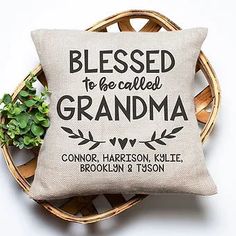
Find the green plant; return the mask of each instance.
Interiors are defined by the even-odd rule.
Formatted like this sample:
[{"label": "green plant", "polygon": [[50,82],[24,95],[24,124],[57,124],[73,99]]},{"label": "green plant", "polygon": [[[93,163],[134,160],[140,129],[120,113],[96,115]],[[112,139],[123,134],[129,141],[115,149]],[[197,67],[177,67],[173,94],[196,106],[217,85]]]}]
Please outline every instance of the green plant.
[{"label": "green plant", "polygon": [[1,107],[0,112],[1,119],[6,121],[0,124],[0,142],[1,146],[10,144],[15,146],[21,149],[25,148],[29,149],[41,145],[43,140],[44,135],[47,128],[49,127],[50,123],[48,115],[49,110],[48,105],[46,101],[49,93],[47,87],[44,87],[44,89],[38,96],[36,93],[36,89],[33,85],[38,78],[31,73],[31,77],[25,83],[25,88],[21,90],[17,97],[16,101],[12,101],[12,97],[8,94],[4,94],[0,102]]}]

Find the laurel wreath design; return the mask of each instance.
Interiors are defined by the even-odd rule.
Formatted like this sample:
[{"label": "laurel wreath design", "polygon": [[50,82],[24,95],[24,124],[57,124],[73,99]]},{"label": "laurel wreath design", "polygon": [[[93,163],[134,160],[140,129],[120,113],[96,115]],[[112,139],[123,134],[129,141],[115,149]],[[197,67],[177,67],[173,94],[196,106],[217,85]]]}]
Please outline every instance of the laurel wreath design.
[{"label": "laurel wreath design", "polygon": [[[153,144],[164,145],[166,145],[166,140],[175,138],[177,133],[181,131],[183,128],[183,126],[179,127],[177,127],[173,129],[170,133],[167,133],[167,129],[163,130],[163,131],[160,136],[161,137],[157,137],[156,131],[154,131],[150,139],[151,140],[138,141],[138,143],[142,143],[147,147],[152,150],[156,150],[156,149]],[[90,146],[89,150],[92,150],[96,148],[101,144],[107,142],[105,141],[101,141],[95,140],[91,132],[92,131],[88,131],[88,135],[86,138],[83,132],[79,129],[78,128],[78,133],[76,133],[71,129],[67,127],[61,127],[65,132],[69,134],[68,138],[75,139],[81,139],[81,141],[77,144],[79,145],[83,145],[87,144],[92,143],[92,146]],[[119,138],[119,145],[120,145],[122,150],[123,150],[128,142],[128,139],[126,138],[123,139]],[[129,143],[130,141],[132,148],[135,144],[137,139],[129,139]],[[112,145],[115,146],[116,137],[113,137],[115,138],[109,140]]]},{"label": "laurel wreath design", "polygon": [[162,141],[166,139],[171,139],[175,138],[177,133],[184,128],[183,127],[182,125],[181,127],[177,127],[173,129],[170,133],[167,134],[167,129],[166,129],[162,132],[160,137],[158,139],[156,136],[156,131],[154,131],[152,135],[150,140],[146,141],[139,141],[139,143],[144,143],[149,149],[156,150],[156,148],[150,143],[156,143],[160,145],[166,145],[166,142]]},{"label": "laurel wreath design", "polygon": [[90,146],[89,150],[92,150],[98,147],[101,144],[106,142],[104,141],[100,141],[94,140],[94,138],[91,132],[89,130],[88,135],[88,137],[86,138],[83,133],[79,128],[78,130],[78,134],[74,133],[71,128],[65,127],[61,127],[63,130],[69,134],[69,138],[76,139],[81,139],[82,141],[77,144],[80,145],[84,145],[88,143],[92,143],[92,146]]}]

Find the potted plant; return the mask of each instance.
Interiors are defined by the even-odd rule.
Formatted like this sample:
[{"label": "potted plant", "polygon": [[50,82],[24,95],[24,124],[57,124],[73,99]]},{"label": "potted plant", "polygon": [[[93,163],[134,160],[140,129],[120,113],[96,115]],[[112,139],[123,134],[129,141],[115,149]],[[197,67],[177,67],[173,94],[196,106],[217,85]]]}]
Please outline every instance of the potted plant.
[{"label": "potted plant", "polygon": [[9,94],[4,94],[0,102],[0,115],[1,119],[0,128],[0,145],[11,145],[15,146],[20,149],[24,148],[29,149],[40,146],[41,145],[46,131],[50,124],[50,121],[48,115],[49,109],[47,101],[48,95],[49,93],[47,87],[44,87],[43,91],[38,93],[34,85],[37,79],[32,73],[29,79],[25,81],[25,87],[18,95],[14,102]]}]

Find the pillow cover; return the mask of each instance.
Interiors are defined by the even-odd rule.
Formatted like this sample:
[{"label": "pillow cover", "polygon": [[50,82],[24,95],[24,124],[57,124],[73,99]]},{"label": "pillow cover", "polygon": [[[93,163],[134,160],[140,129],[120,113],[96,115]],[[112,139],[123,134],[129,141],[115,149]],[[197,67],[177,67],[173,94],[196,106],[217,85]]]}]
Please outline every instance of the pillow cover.
[{"label": "pillow cover", "polygon": [[64,198],[76,195],[84,195],[104,193],[127,193],[152,194],[164,192],[193,193],[191,194],[210,195],[216,193],[216,187],[206,168],[198,127],[195,115],[193,99],[193,81],[195,73],[196,62],[203,42],[208,32],[204,27],[174,32],[142,33],[127,32],[115,33],[84,32],[73,30],[37,30],[32,32],[32,37],[48,82],[50,94],[50,115],[51,124],[47,132],[39,154],[36,172],[30,192],[31,197],[38,200]]}]

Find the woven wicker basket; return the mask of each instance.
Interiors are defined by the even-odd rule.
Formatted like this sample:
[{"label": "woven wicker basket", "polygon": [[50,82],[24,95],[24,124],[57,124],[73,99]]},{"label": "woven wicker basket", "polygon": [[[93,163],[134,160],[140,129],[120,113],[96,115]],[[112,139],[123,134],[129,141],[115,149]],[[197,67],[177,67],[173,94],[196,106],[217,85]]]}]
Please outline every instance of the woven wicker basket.
[{"label": "woven wicker basket", "polygon": [[[110,208],[103,212],[99,212],[94,204],[94,201],[97,195],[83,197],[79,196],[64,200],[64,202],[58,205],[53,202],[42,201],[38,201],[39,204],[56,216],[68,221],[82,223],[90,223],[99,221],[116,215],[128,209],[143,200],[147,195],[135,195],[128,198],[120,194],[111,195],[107,194],[103,196],[109,203]],[[197,64],[196,73],[200,70],[202,71],[208,85],[200,92],[196,95],[194,100],[195,104],[197,120],[202,124],[201,139],[203,142],[208,137],[215,123],[220,101],[220,91],[216,76],[210,64],[205,55],[201,51]],[[97,23],[93,26],[87,29],[89,31],[94,31],[107,32],[109,26],[117,24],[120,31],[135,31],[135,30],[131,23],[131,20],[139,18],[146,19],[147,23],[142,27],[140,31],[145,32],[156,32],[162,29],[162,28],[169,31],[179,30],[181,28],[164,16],[156,12],[149,11],[131,10],[133,11],[122,12]],[[15,179],[27,194],[35,171],[38,152],[33,150],[28,150],[34,153],[34,158],[21,165],[16,165],[13,159],[13,155],[10,150],[10,146],[3,146],[3,153],[8,167]],[[47,83],[44,74],[40,65],[31,72],[39,78],[40,82],[44,85]],[[14,92],[12,98],[15,100],[18,93],[24,88],[26,80],[30,78],[29,74],[19,85]]]}]

